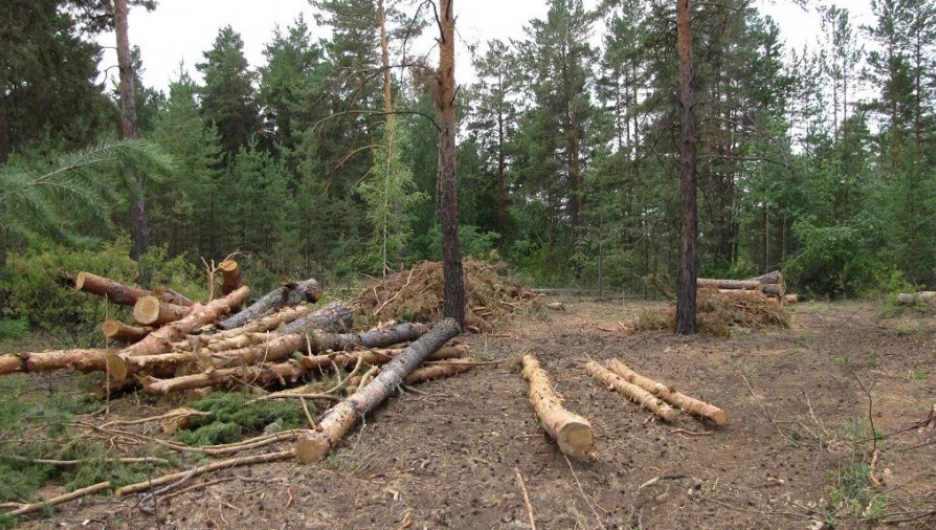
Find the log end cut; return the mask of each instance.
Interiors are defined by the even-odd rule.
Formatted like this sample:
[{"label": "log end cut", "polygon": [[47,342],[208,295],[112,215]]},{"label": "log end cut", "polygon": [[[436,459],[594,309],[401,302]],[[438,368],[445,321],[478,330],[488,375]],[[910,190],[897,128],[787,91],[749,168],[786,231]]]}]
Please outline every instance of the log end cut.
[{"label": "log end cut", "polygon": [[300,438],[296,446],[296,456],[302,463],[309,464],[321,462],[326,458],[332,447],[332,443],[328,436],[322,432],[313,431],[307,436]]},{"label": "log end cut", "polygon": [[156,323],[159,318],[160,304],[160,300],[156,297],[151,295],[142,297],[134,304],[133,311],[133,317],[135,321],[141,324],[147,325]]},{"label": "log end cut", "polygon": [[584,458],[590,455],[594,444],[594,432],[591,426],[588,422],[579,420],[573,420],[560,426],[556,435],[556,440],[561,451],[565,454],[575,458]]},{"label": "log end cut", "polygon": [[107,355],[106,362],[106,367],[107,373],[111,381],[119,382],[125,380],[129,374],[129,368],[127,362],[118,354]]}]

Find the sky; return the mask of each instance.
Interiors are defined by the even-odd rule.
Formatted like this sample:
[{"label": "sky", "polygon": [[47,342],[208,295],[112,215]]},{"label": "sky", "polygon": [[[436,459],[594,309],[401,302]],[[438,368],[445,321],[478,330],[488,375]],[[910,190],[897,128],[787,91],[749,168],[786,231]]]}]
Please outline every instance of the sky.
[{"label": "sky", "polygon": [[[193,78],[199,79],[194,65],[203,60],[203,52],[210,49],[219,29],[230,24],[242,37],[245,44],[245,54],[252,68],[264,65],[263,48],[271,39],[276,25],[286,29],[301,12],[313,27],[312,36],[317,39],[328,35],[323,30],[314,28],[314,20],[308,0],[159,0],[159,7],[151,13],[139,8],[132,8],[129,19],[130,44],[140,46],[144,65],[143,80],[145,85],[165,91],[173,80],[178,79],[181,63]],[[462,83],[473,80],[468,44],[482,44],[478,52],[483,54],[483,43],[491,38],[518,39],[524,36],[523,28],[532,18],[546,18],[546,0],[461,0],[455,3],[457,29],[460,43],[456,50],[456,81]],[[818,17],[797,7],[788,0],[760,0],[763,12],[772,16],[780,25],[783,37],[791,45],[800,49],[805,42],[814,42],[819,29]],[[856,24],[871,23],[869,0],[844,0],[839,4],[850,9]],[[98,40],[106,49],[100,67],[102,71],[116,64],[115,36],[111,33],[101,35]],[[424,54],[432,44],[429,38],[418,44]],[[593,7],[598,0],[585,0],[586,7]]]}]

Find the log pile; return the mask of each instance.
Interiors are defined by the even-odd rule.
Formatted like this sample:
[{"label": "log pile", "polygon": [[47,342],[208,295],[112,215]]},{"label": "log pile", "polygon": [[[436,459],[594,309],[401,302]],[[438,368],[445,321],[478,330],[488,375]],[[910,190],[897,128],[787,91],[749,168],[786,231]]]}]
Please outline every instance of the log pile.
[{"label": "log pile", "polygon": [[901,306],[907,306],[924,307],[928,306],[932,307],[936,306],[936,291],[920,291],[913,293],[899,293],[897,296],[897,304]]}]

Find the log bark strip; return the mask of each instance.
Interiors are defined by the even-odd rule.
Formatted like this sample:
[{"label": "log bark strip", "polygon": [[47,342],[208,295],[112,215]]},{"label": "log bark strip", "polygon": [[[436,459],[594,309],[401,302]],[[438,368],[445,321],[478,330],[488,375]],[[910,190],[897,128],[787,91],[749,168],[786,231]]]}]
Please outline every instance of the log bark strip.
[{"label": "log bark strip", "polygon": [[678,412],[646,390],[629,382],[622,377],[610,371],[593,360],[586,364],[586,371],[593,377],[642,406],[667,422],[671,422],[676,419]]},{"label": "log bark strip", "polygon": [[230,307],[243,302],[249,294],[249,289],[245,286],[222,298],[213,301],[203,306],[197,304],[187,316],[155,331],[139,342],[128,347],[120,353],[121,357],[139,355],[152,355],[164,353],[171,347],[171,343],[178,341],[203,325],[209,324],[228,311]]},{"label": "log bark strip", "polygon": [[440,348],[449,340],[459,333],[459,327],[454,319],[445,319],[409,346],[389,363],[381,369],[380,373],[368,384],[343,401],[337,404],[326,413],[315,430],[299,440],[296,447],[296,454],[301,462],[310,463],[322,461],[337,442],[350,430],[359,415],[364,415],[389,397],[404,380],[410,374],[434,351]]},{"label": "log bark strip", "polygon": [[119,305],[133,306],[140,297],[146,296],[152,294],[148,291],[130,286],[83,271],[78,274],[75,283],[75,289],[108,298],[112,302]]},{"label": "log bark strip", "polygon": [[562,406],[562,401],[554,392],[552,383],[536,356],[528,353],[522,357],[523,370],[522,375],[529,383],[529,399],[544,428],[551,437],[555,439],[561,451],[566,455],[578,458],[586,457],[590,452],[594,443],[594,432],[588,420],[583,417],[569,411]]},{"label": "log bark strip", "polygon": [[609,363],[610,370],[624,378],[629,382],[638,386],[669,403],[690,414],[710,420],[720,426],[727,424],[728,420],[727,415],[723,410],[713,405],[678,392],[652,379],[642,376],[617,359],[613,359]]},{"label": "log bark strip", "polygon": [[129,343],[133,343],[141,340],[155,329],[148,326],[134,326],[116,320],[108,319],[101,324],[101,331],[104,336],[109,339]]},{"label": "log bark strip", "polygon": [[157,297],[152,295],[148,295],[139,298],[133,307],[133,317],[136,322],[143,325],[152,325],[159,326],[182,319],[189,314],[193,310],[194,306],[188,306],[176,305],[162,301]]},{"label": "log bark strip", "polygon": [[79,371],[85,373],[105,370],[108,356],[113,354],[118,350],[104,349],[75,349],[73,350],[61,350],[0,355],[0,376],[20,372],[25,373],[42,372],[66,369]]},{"label": "log bark strip", "polygon": [[282,307],[299,305],[307,302],[312,303],[316,302],[322,293],[319,283],[314,279],[309,279],[298,283],[290,282],[268,293],[241,312],[217,324],[218,329],[230,329],[242,326],[247,322],[273,313]]},{"label": "log bark strip", "polygon": [[353,312],[347,305],[339,301],[335,301],[295,320],[285,326],[282,333],[311,333],[323,331],[330,331],[339,332],[349,330],[353,324]]}]

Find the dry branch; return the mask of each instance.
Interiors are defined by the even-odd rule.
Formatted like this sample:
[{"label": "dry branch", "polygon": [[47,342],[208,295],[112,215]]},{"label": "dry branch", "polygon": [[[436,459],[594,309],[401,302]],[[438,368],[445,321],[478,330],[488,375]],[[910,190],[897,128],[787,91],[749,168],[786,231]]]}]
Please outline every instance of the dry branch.
[{"label": "dry branch", "polygon": [[359,389],[345,400],[337,404],[326,413],[319,423],[318,428],[299,440],[296,447],[296,455],[303,462],[308,463],[319,462],[325,458],[333,445],[338,442],[353,425],[359,415],[364,415],[390,396],[404,380],[429,355],[459,333],[459,327],[453,319],[445,319],[409,346],[382,369],[380,373],[367,385]]},{"label": "dry branch", "polygon": [[218,329],[230,329],[242,326],[247,322],[273,313],[283,307],[300,305],[307,302],[312,303],[316,302],[322,293],[319,284],[315,279],[308,279],[301,282],[289,282],[265,295],[242,311],[217,324]]},{"label": "dry branch", "polygon": [[678,412],[646,390],[629,382],[622,377],[610,371],[593,360],[586,364],[586,371],[592,376],[645,408],[667,422],[674,421]]},{"label": "dry branch", "polygon": [[29,504],[18,509],[6,513],[3,515],[14,516],[18,516],[34,512],[40,511],[47,507],[56,505],[97,493],[103,491],[111,489],[111,484],[108,480],[88,487],[76,490],[66,494],[49,499],[39,503]]},{"label": "dry branch", "polygon": [[705,402],[680,393],[656,381],[640,375],[631,369],[625,363],[613,358],[609,363],[609,368],[629,382],[642,388],[656,396],[690,414],[710,420],[719,425],[725,425],[728,420],[726,413],[721,409]]},{"label": "dry branch", "polygon": [[120,496],[141,492],[153,488],[218,470],[241,466],[284,460],[293,456],[293,450],[287,450],[273,453],[233,458],[219,461],[197,467],[190,470],[166,475],[138,483],[124,486],[115,490],[115,495]]},{"label": "dry branch", "polygon": [[139,297],[150,295],[150,291],[128,286],[110,279],[98,276],[88,272],[82,271],[78,275],[75,281],[75,288],[78,290],[98,295],[107,298],[112,302],[119,305],[133,306]]},{"label": "dry branch", "polygon": [[552,383],[535,355],[528,353],[522,357],[523,370],[522,375],[529,383],[529,399],[542,423],[544,428],[557,442],[561,451],[565,454],[578,458],[584,457],[588,455],[594,443],[594,433],[588,420],[565,409],[562,405],[562,401],[554,392]]}]

